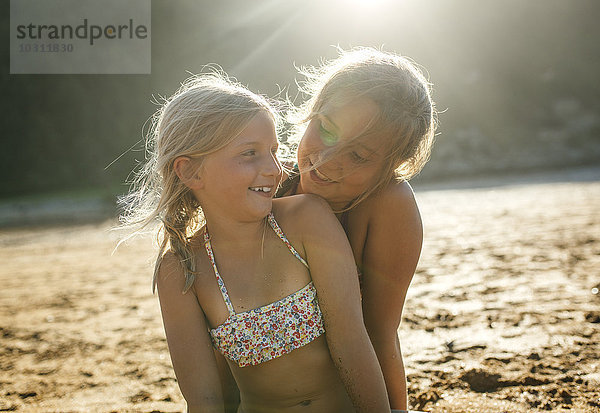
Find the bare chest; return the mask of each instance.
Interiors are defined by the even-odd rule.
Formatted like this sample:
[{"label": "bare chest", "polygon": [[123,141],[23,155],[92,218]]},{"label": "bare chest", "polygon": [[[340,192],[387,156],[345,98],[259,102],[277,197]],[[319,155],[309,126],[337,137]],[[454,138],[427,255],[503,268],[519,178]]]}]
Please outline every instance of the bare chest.
[{"label": "bare chest", "polygon": [[279,241],[265,243],[264,250],[251,257],[245,257],[231,253],[214,251],[216,271],[206,255],[202,255],[198,263],[200,273],[196,280],[194,287],[200,304],[205,314],[210,327],[214,328],[222,324],[231,315],[226,304],[227,297],[232,304],[234,313],[239,313],[265,306],[281,299],[301,289],[311,281],[310,274],[304,265],[292,255],[284,244]]}]

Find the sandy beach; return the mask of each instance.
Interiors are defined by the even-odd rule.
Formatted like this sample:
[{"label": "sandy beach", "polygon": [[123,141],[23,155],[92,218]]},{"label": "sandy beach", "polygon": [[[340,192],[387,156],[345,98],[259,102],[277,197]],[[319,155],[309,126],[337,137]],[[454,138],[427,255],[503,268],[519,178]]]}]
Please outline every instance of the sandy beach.
[{"label": "sandy beach", "polygon": [[[425,239],[421,260],[410,289],[399,333],[408,374],[410,408],[434,412],[528,412],[549,411],[600,412],[600,219],[600,168],[590,168],[518,177],[415,186],[425,228]],[[151,269],[155,253],[151,237],[134,239],[113,252],[118,236],[109,230],[115,223],[114,219],[94,223],[13,227],[0,230],[0,339],[0,411],[35,412],[181,412],[185,406],[172,371],[157,299],[151,292]]]}]

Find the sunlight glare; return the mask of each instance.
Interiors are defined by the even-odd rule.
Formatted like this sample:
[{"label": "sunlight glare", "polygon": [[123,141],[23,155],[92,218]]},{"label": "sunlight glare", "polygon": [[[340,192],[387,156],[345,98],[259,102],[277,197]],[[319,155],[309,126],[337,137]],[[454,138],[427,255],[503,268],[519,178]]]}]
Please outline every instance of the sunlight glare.
[{"label": "sunlight glare", "polygon": [[351,3],[359,7],[364,8],[372,8],[379,7],[385,5],[383,4],[387,2],[390,0],[349,0],[349,3]]}]

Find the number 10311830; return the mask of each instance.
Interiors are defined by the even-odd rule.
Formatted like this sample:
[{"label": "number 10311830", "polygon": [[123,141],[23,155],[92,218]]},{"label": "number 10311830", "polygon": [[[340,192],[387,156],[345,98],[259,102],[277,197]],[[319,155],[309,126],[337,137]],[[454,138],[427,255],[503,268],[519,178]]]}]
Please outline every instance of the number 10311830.
[{"label": "number 10311830", "polygon": [[19,52],[22,53],[69,53],[74,51],[74,45],[70,43],[24,43],[19,45]]}]

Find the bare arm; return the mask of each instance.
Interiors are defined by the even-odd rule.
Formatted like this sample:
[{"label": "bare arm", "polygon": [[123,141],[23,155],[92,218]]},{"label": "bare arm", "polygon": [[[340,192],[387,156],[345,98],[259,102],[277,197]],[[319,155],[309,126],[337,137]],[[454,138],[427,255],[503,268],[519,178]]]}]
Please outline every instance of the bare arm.
[{"label": "bare arm", "polygon": [[394,186],[379,197],[370,204],[368,233],[363,252],[363,311],[366,327],[383,371],[390,403],[393,409],[407,409],[407,387],[404,366],[397,332],[401,319],[405,298],[419,259],[423,237],[422,223],[412,191],[407,183]]},{"label": "bare arm", "polygon": [[341,226],[326,203],[312,196],[303,208],[299,220],[303,226],[303,243],[309,264],[312,278],[317,290],[319,304],[323,313],[327,341],[332,359],[338,370],[342,380],[357,412],[390,412],[383,376],[374,351],[365,328],[360,303],[360,293],[355,263],[349,243]]},{"label": "bare arm", "polygon": [[158,277],[157,284],[164,326],[172,362],[180,389],[188,405],[188,412],[197,412],[224,413],[222,393],[218,370],[204,314],[192,290],[183,295],[184,279],[183,270],[172,253],[168,251],[163,260]]},{"label": "bare arm", "polygon": [[225,358],[218,350],[214,349],[214,355],[216,360],[219,373],[225,409],[225,413],[236,413],[240,402],[240,398],[239,389]]}]

